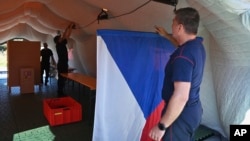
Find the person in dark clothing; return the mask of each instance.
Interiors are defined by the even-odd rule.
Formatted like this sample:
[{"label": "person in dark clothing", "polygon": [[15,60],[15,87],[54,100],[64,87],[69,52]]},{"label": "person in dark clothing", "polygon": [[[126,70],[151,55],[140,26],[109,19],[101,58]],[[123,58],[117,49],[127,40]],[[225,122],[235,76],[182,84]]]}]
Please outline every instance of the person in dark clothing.
[{"label": "person in dark clothing", "polygon": [[58,72],[58,83],[57,81],[58,88],[57,92],[59,97],[65,96],[65,95],[63,91],[65,84],[65,78],[60,75],[62,73],[67,73],[68,71],[68,57],[67,42],[68,39],[71,34],[72,30],[75,26],[75,24],[71,22],[65,30],[63,34],[64,35],[60,35],[60,34],[54,37],[54,41],[56,45],[56,49],[58,56],[57,68]]},{"label": "person in dark clothing", "polygon": [[156,31],[161,35],[173,42],[173,44],[177,45],[178,47],[171,56],[165,68],[165,76],[162,91],[162,98],[165,103],[165,105],[162,111],[162,115],[158,123],[151,130],[149,134],[150,138],[156,141],[193,141],[195,131],[201,123],[202,115],[203,111],[200,99],[200,86],[202,81],[206,57],[205,49],[203,45],[203,40],[201,37],[197,37],[200,16],[196,9],[189,7],[186,8],[181,8],[175,11],[175,16],[172,23],[172,35],[168,34],[162,27],[156,27]]},{"label": "person in dark clothing", "polygon": [[41,61],[41,84],[43,84],[43,75],[45,70],[45,85],[47,85],[49,76],[50,66],[50,59],[52,59],[53,66],[54,64],[55,66],[55,61],[54,59],[52,50],[48,48],[48,44],[47,43],[43,43],[44,48],[40,51]]}]

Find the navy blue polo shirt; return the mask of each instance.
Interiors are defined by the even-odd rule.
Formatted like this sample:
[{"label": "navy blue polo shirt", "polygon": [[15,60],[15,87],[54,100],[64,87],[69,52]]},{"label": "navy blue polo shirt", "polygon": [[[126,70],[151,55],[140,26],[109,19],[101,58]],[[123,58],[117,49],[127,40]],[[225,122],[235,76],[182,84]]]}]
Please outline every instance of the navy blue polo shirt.
[{"label": "navy blue polo shirt", "polygon": [[44,65],[49,65],[50,63],[50,57],[54,55],[53,54],[52,50],[48,49],[50,48],[45,49],[45,48],[40,51],[40,56],[42,56],[41,64],[42,63]]},{"label": "navy blue polo shirt", "polygon": [[165,68],[165,75],[163,87],[162,92],[162,98],[167,102],[168,102],[172,95],[174,90],[174,82],[191,82],[191,86],[188,103],[191,103],[196,101],[199,100],[199,95],[200,87],[202,80],[203,73],[206,56],[204,47],[202,43],[203,39],[201,37],[197,37],[196,39],[188,41],[184,44],[183,45],[178,47],[171,56]]},{"label": "navy blue polo shirt", "polygon": [[67,42],[67,40],[65,39],[60,42],[57,42],[56,45],[56,49],[58,56],[58,63],[60,64],[62,63],[65,64],[63,63],[67,64],[68,62],[68,51],[66,46]]}]

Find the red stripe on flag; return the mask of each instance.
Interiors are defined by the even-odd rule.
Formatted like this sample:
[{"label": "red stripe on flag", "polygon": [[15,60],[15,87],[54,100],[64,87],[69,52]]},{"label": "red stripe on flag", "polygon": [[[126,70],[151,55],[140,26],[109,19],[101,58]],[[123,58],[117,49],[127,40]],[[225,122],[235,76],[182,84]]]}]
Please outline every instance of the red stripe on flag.
[{"label": "red stripe on flag", "polygon": [[148,118],[146,121],[146,123],[143,129],[143,130],[142,134],[141,139],[140,141],[151,141],[153,140],[149,137],[149,133],[150,131],[153,127],[154,126],[158,123],[161,117],[161,113],[164,106],[164,101],[162,100],[156,109],[152,113]]}]

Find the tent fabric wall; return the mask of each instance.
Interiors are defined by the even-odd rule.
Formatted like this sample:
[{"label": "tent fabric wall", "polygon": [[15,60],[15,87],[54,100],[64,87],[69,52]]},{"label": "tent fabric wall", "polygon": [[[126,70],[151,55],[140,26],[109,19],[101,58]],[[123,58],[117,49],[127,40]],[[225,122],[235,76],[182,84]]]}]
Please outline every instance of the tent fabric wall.
[{"label": "tent fabric wall", "polygon": [[[249,59],[250,54],[249,49],[249,40],[246,40],[246,38],[250,38],[249,32],[246,32],[246,28],[242,27],[241,18],[237,14],[229,13],[226,9],[222,8],[220,4],[215,2],[209,4],[209,8],[204,8],[208,5],[200,1],[196,0],[197,1],[188,0],[189,4],[193,6],[199,10],[201,15],[201,22],[211,35],[210,38],[209,53],[211,64],[211,70],[207,70],[212,72],[212,80],[213,86],[210,86],[210,91],[206,92],[205,93],[204,97],[214,92],[216,96],[212,99],[208,101],[212,102],[208,104],[207,100],[202,101],[205,107],[209,107],[211,105],[215,105],[217,106],[216,110],[210,112],[211,115],[218,115],[220,125],[219,123],[217,126],[212,126],[215,124],[205,124],[216,130],[221,132],[225,136],[229,138],[229,128],[231,124],[241,124],[246,117],[246,113],[250,107],[250,100],[249,81],[249,74],[250,70]],[[205,77],[205,80],[211,78]],[[217,128],[221,128],[219,131]]]}]

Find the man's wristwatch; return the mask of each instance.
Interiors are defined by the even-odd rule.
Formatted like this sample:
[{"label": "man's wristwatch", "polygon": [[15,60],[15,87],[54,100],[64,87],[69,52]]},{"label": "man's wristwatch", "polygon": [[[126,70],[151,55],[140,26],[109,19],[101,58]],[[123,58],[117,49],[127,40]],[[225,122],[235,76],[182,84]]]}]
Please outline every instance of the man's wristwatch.
[{"label": "man's wristwatch", "polygon": [[167,128],[165,125],[159,122],[158,124],[158,128],[163,131],[164,130],[168,129]]}]

